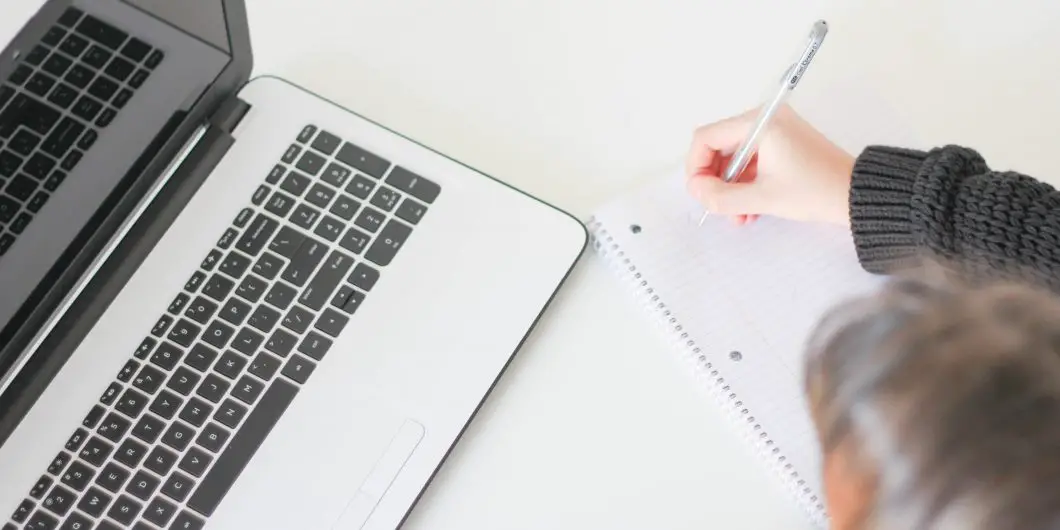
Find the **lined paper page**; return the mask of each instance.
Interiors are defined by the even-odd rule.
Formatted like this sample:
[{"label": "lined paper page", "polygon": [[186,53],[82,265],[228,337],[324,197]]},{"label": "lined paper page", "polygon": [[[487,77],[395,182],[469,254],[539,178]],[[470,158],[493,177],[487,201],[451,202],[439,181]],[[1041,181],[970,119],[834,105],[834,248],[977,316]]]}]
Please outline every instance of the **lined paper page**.
[{"label": "lined paper page", "polygon": [[[596,215],[633,265],[689,334],[762,429],[753,434],[774,441],[767,451],[777,448],[796,469],[813,493],[821,496],[818,451],[802,392],[802,361],[806,339],[822,313],[842,299],[873,289],[883,279],[866,273],[858,263],[849,232],[840,227],[790,222],[764,217],[749,226],[736,226],[726,218],[708,217],[702,227],[696,225],[703,210],[685,193],[682,176],[661,179],[600,209]],[[639,234],[631,230],[632,224],[640,227]]]}]

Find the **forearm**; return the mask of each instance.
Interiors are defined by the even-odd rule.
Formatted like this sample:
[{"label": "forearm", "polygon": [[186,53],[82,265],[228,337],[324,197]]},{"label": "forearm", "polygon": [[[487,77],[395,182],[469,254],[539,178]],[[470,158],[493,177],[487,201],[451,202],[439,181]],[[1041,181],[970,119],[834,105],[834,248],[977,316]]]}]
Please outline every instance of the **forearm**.
[{"label": "forearm", "polygon": [[883,274],[921,254],[953,261],[970,268],[1029,273],[1037,278],[1060,284],[1060,192],[1048,184],[1018,173],[992,171],[980,155],[973,150],[956,146],[938,148],[927,152],[887,147],[873,146],[862,152],[855,163],[850,194],[851,225],[859,258],[866,270]]}]

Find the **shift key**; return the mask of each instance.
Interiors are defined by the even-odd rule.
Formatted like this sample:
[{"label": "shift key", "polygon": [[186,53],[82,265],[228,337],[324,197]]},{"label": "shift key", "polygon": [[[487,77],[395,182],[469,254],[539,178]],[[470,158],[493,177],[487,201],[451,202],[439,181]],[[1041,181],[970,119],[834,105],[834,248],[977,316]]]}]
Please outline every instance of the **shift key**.
[{"label": "shift key", "polygon": [[236,248],[252,256],[256,256],[265,246],[276,229],[279,223],[275,220],[269,217],[259,213],[236,244]]},{"label": "shift key", "polygon": [[327,246],[311,237],[306,237],[293,256],[281,276],[285,280],[299,287],[305,285],[311,275],[323,259],[327,250]]},{"label": "shift key", "polygon": [[323,266],[306,288],[299,300],[300,303],[314,310],[320,310],[331,297],[338,285],[350,269],[354,259],[338,251],[332,251]]}]

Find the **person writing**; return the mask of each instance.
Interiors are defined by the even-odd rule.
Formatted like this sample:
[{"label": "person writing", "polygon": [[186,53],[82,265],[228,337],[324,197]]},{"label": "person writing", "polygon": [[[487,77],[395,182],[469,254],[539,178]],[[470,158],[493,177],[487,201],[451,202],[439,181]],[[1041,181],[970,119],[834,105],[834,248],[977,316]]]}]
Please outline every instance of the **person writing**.
[{"label": "person writing", "polygon": [[797,221],[834,223],[848,227],[861,265],[870,272],[894,276],[880,292],[839,305],[821,321],[807,349],[805,391],[824,456],[823,476],[827,506],[834,530],[994,529],[1037,530],[1060,529],[1060,300],[1060,193],[1048,184],[1016,172],[995,170],[973,149],[952,145],[925,150],[870,145],[855,157],[843,151],[785,105],[761,137],[757,153],[738,179],[726,183],[721,177],[731,155],[755,123],[754,111],[735,116],[697,129],[687,160],[687,190],[713,215],[724,215],[743,225],[765,214]]}]

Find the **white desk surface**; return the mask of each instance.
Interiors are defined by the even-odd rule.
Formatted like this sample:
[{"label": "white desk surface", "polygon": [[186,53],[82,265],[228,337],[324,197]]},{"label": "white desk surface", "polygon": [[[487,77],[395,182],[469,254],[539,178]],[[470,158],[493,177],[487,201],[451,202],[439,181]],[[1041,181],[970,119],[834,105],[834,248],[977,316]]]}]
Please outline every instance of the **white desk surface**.
[{"label": "white desk surface", "polygon": [[[1060,21],[1060,3],[1037,0],[923,0],[446,0],[248,0],[257,72],[284,76],[583,217],[618,191],[677,162],[684,153],[694,127],[754,105],[817,17],[829,19],[833,29],[794,101],[823,98],[833,79],[857,79],[888,104],[924,145],[960,143],[980,149],[994,166],[1024,171],[1060,183],[1060,158],[1054,156],[1060,112],[1060,37],[1047,31]],[[592,255],[588,254],[407,522],[408,529],[801,529],[809,527],[707,402],[701,402],[651,330]],[[0,37],[8,37],[42,0],[5,0],[0,17]],[[877,108],[851,108],[842,113],[847,121],[867,120]],[[874,122],[863,121],[860,128],[874,141]]]}]

